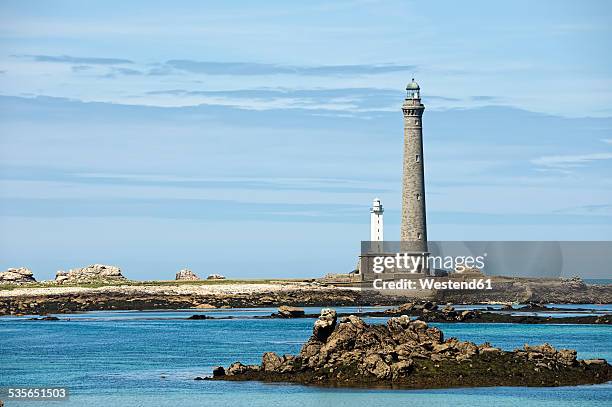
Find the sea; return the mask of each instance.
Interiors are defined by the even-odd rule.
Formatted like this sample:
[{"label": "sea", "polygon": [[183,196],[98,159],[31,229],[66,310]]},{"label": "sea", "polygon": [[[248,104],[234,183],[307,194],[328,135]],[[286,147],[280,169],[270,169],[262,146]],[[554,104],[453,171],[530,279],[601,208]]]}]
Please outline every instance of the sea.
[{"label": "sea", "polygon": [[[32,321],[30,316],[0,318],[0,388],[17,387],[66,387],[70,393],[68,399],[60,401],[14,401],[1,397],[7,406],[29,407],[56,406],[106,407],[111,406],[173,407],[180,406],[297,406],[301,407],[412,406],[555,406],[595,406],[612,405],[612,384],[549,388],[526,387],[462,388],[430,390],[394,390],[333,388],[252,382],[196,381],[194,377],[211,375],[214,366],[227,366],[238,359],[244,363],[259,363],[263,352],[272,351],[282,354],[296,354],[312,332],[313,319],[252,319],[256,315],[268,315],[276,309],[259,309],[89,312],[57,315],[61,321]],[[541,325],[499,324],[440,324],[433,324],[443,330],[445,336],[481,343],[486,341],[507,350],[531,344],[549,343],[556,347],[577,349],[579,358],[605,358],[612,361],[612,326],[551,324]],[[611,313],[610,305],[562,305],[569,315]],[[203,313],[212,316],[232,316],[233,319],[186,320],[193,313]],[[336,307],[336,311],[356,313],[374,308]],[[368,323],[384,323],[386,318],[365,318]],[[307,313],[320,312],[319,308],[306,308]]]}]

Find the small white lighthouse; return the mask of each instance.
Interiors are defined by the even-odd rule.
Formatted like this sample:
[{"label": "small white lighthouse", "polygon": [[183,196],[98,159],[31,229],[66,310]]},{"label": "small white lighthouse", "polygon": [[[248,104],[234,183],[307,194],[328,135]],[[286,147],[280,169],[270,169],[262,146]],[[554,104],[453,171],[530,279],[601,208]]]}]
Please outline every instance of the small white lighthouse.
[{"label": "small white lighthouse", "polygon": [[370,209],[371,215],[371,234],[370,241],[383,241],[383,214],[384,210],[380,199],[376,197],[373,201],[372,208]]}]

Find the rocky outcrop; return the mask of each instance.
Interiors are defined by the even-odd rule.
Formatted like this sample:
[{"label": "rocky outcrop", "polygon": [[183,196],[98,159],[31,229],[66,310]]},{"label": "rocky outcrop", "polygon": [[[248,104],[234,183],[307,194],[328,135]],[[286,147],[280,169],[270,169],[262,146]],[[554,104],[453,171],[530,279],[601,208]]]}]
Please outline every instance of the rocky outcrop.
[{"label": "rocky outcrop", "polygon": [[260,366],[248,366],[237,362],[225,369],[216,369],[213,379],[278,381],[337,386],[429,388],[499,386],[562,386],[605,382],[612,379],[612,367],[604,360],[578,361],[574,350],[558,350],[548,344],[537,346],[526,345],[521,349],[506,352],[487,343],[479,345],[454,338],[446,339],[440,330],[422,321],[403,316],[390,318],[385,325],[369,325],[359,318],[352,315],[341,319],[338,323],[335,311],[326,309],[315,323],[312,336],[303,346],[298,355],[278,355],[272,352],[265,352]]},{"label": "rocky outcrop", "polygon": [[276,318],[299,318],[305,316],[305,312],[303,308],[284,305],[278,308],[278,312],[271,314],[271,317]]},{"label": "rocky outcrop", "polygon": [[432,322],[467,322],[481,317],[481,313],[477,311],[471,310],[456,311],[454,307],[450,304],[448,304],[441,309],[435,302],[424,301],[419,303],[406,303],[396,308],[390,309],[385,311],[385,314],[392,315],[416,315],[421,320]]},{"label": "rocky outcrop", "polygon": [[[551,307],[541,304],[531,304],[515,309],[509,305],[504,305],[501,310],[506,311],[513,310],[512,314],[506,312],[485,312],[478,310],[456,310],[453,305],[448,304],[441,308],[434,302],[423,301],[403,304],[398,307],[381,312],[377,311],[364,314],[375,317],[386,316],[397,316],[406,315],[413,316],[420,320],[428,322],[455,322],[478,323],[512,323],[535,324],[555,323],[584,324],[612,324],[612,315],[559,316],[555,317],[533,315],[533,312],[541,312],[568,311],[562,309]],[[486,307],[490,311],[495,311],[490,307]]]},{"label": "rocky outcrop", "polygon": [[222,280],[226,279],[226,277],[222,275],[218,274],[211,274],[207,276],[207,280]]},{"label": "rocky outcrop", "polygon": [[95,282],[116,281],[127,280],[121,273],[121,271],[118,267],[99,264],[94,264],[83,268],[71,269],[68,271],[57,271],[55,281],[57,284],[76,283],[88,283]]},{"label": "rocky outcrop", "polygon": [[33,275],[32,271],[24,267],[18,268],[9,268],[4,272],[0,272],[0,284],[16,284],[18,285],[30,283],[36,281]]},{"label": "rocky outcrop", "polygon": [[194,320],[198,320],[215,319],[204,314],[194,314],[187,318],[187,319]]},{"label": "rocky outcrop", "polygon": [[195,281],[200,280],[199,276],[192,271],[188,269],[183,269],[176,273],[175,280],[180,281]]}]

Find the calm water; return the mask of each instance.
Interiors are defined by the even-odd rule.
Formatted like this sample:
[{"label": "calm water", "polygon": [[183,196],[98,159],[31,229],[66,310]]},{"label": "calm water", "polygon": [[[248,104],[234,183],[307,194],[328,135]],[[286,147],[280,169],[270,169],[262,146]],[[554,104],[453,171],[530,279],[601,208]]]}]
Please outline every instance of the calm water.
[{"label": "calm water", "polygon": [[[310,334],[313,320],[251,320],[247,319],[190,321],[183,319],[194,311],[175,312],[100,312],[69,315],[70,321],[29,321],[25,318],[0,318],[0,387],[29,385],[44,386],[67,386],[71,392],[70,400],[62,402],[13,402],[17,406],[237,406],[362,406],[439,405],[470,406],[594,406],[609,405],[612,400],[612,384],[566,388],[501,388],[406,391],[330,389],[277,384],[194,381],[194,376],[210,374],[213,366],[229,364],[237,360],[249,363],[259,363],[262,352],[296,353]],[[601,357],[612,360],[612,326],[574,325],[453,324],[437,324],[447,335],[479,343],[488,341],[505,349],[520,347],[527,342],[533,344],[548,342],[555,346],[577,348],[580,358]],[[243,316],[270,314],[271,309],[259,310],[215,310],[209,314]],[[383,323],[385,319],[368,319],[369,323]],[[337,311],[356,310],[337,307]]]}]

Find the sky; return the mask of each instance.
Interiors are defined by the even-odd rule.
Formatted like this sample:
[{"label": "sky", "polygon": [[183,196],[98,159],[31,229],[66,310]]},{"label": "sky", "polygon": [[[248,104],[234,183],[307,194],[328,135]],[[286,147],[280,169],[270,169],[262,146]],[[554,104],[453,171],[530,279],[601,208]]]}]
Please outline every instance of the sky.
[{"label": "sky", "polygon": [[[215,273],[237,278],[315,277],[354,269],[361,241],[369,239],[369,208],[373,198],[380,197],[385,207],[385,239],[399,239],[402,155],[402,102],[406,83],[414,77],[422,87],[428,233],[430,240],[612,240],[612,4],[606,1],[422,2],[409,1],[214,2],[150,1],[3,1],[0,5],[0,269],[22,266],[30,267],[38,279],[52,279],[56,271],[98,263],[118,265],[129,279],[170,279],[185,266],[203,276]],[[582,272],[585,277],[610,277],[609,270]]]}]

